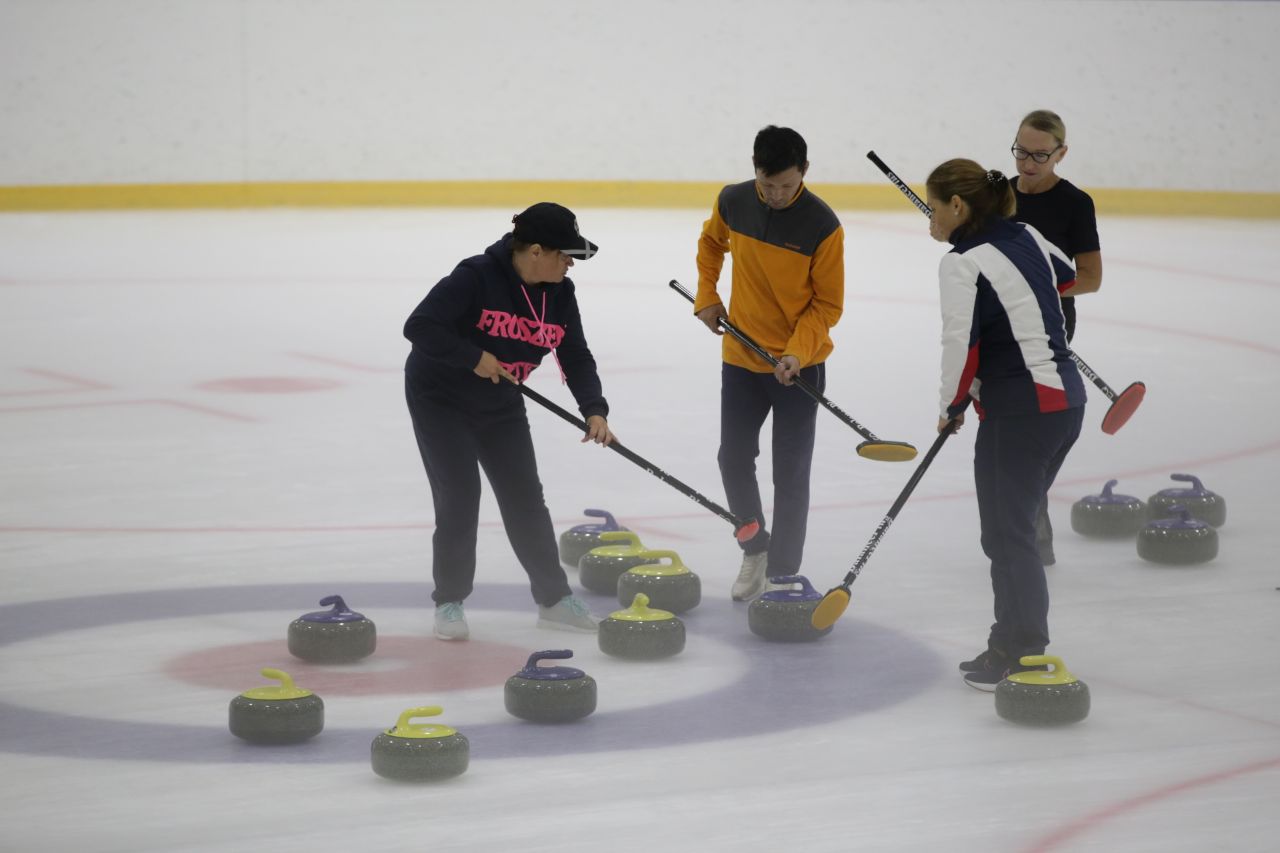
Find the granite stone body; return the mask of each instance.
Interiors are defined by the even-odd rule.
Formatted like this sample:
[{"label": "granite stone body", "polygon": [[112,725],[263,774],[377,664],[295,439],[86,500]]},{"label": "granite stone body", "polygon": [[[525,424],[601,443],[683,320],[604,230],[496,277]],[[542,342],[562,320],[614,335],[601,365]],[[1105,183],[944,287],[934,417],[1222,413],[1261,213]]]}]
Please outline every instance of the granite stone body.
[{"label": "granite stone body", "polygon": [[699,577],[691,572],[668,575],[643,575],[634,570],[629,570],[618,579],[617,586],[617,595],[621,605],[632,601],[637,593],[642,593],[648,596],[653,607],[675,613],[687,612],[697,606],[701,599],[701,585]]},{"label": "granite stone body", "polygon": [[371,766],[376,774],[385,778],[404,781],[435,781],[458,776],[467,770],[469,765],[469,740],[461,733],[435,738],[411,738],[399,737],[383,732],[376,736],[371,745]]},{"label": "granite stone body", "polygon": [[1140,499],[1129,495],[1116,494],[1111,491],[1118,481],[1110,480],[1105,485],[1101,494],[1086,496],[1073,504],[1071,518],[1072,529],[1081,535],[1095,537],[1122,537],[1133,536],[1147,520],[1147,507]]},{"label": "granite stone body", "polygon": [[258,699],[240,695],[231,700],[229,710],[229,726],[232,734],[249,742],[261,744],[288,744],[302,742],[320,733],[324,724],[324,703],[318,695],[312,694],[304,697],[289,699]]},{"label": "granite stone body", "polygon": [[1006,679],[998,684],[995,691],[995,705],[997,713],[1001,718],[1020,724],[1032,726],[1054,726],[1075,723],[1087,718],[1090,708],[1090,694],[1087,686],[1082,680],[1063,684],[1025,684]]}]

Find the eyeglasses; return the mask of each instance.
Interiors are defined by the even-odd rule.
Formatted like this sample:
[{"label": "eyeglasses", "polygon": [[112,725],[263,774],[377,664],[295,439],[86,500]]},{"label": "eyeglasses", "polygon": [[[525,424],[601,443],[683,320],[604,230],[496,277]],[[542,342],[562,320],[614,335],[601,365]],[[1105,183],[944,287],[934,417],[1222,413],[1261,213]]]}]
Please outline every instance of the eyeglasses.
[{"label": "eyeglasses", "polygon": [[1010,149],[1016,160],[1023,161],[1029,158],[1040,164],[1046,163],[1051,156],[1058,150],[1062,148],[1062,144],[1057,145],[1055,148],[1048,152],[1031,152],[1015,144]]}]

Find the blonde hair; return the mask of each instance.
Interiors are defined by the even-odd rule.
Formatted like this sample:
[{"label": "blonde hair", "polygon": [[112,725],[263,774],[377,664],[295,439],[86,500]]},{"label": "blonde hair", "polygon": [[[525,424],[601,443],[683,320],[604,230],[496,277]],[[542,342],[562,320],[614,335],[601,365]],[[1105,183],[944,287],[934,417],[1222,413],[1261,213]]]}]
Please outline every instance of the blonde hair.
[{"label": "blonde hair", "polygon": [[927,193],[934,199],[946,201],[957,195],[969,205],[970,217],[954,230],[953,240],[981,231],[995,219],[1012,217],[1016,210],[1016,200],[1008,178],[998,170],[987,170],[972,159],[956,158],[942,163],[931,172],[926,182]]},{"label": "blonde hair", "polygon": [[1066,131],[1064,122],[1057,113],[1047,110],[1034,110],[1026,115],[1019,124],[1019,128],[1026,126],[1038,131],[1048,133],[1053,136],[1059,145],[1064,145],[1066,141]]}]

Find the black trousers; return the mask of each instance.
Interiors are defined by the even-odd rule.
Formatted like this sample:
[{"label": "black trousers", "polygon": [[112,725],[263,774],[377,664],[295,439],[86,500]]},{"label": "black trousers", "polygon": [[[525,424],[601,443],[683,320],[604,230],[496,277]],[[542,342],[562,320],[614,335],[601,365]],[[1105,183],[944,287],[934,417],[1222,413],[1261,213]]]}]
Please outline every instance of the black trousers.
[{"label": "black trousers", "polygon": [[559,562],[557,539],[543,493],[527,418],[523,406],[481,419],[468,416],[454,406],[418,391],[407,381],[406,395],[416,439],[431,487],[435,516],[432,569],[435,588],[431,597],[437,603],[465,600],[473,589],[481,489],[480,468],[484,470],[498,504],[507,535],[516,556],[529,577],[534,600],[548,607],[571,593],[567,577]]},{"label": "black trousers", "polygon": [[[722,364],[721,435],[718,459],[730,511],[743,519],[756,518],[762,527],[758,535],[742,546],[747,555],[768,551],[768,575],[777,576],[799,573],[805,543],[810,496],[810,472],[815,439],[817,402],[798,387],[781,385],[771,373],[757,373],[732,365]],[[774,522],[772,532],[767,531],[756,472],[760,432],[767,415],[773,413],[772,440],[774,503]],[[799,376],[820,391],[825,390],[825,364],[804,367]]]},{"label": "black trousers", "polygon": [[1060,412],[988,418],[979,425],[975,446],[974,470],[981,526],[981,547],[990,560],[995,619],[987,644],[1015,660],[1024,655],[1042,654],[1049,642],[1048,619],[1049,599],[1045,571],[1036,546],[1036,517],[1038,508],[1080,432],[1085,407]]},{"label": "black trousers", "polygon": [[[1044,552],[1052,554],[1053,544],[1053,530],[1047,507],[1047,494],[1039,508],[1037,520],[1037,546]],[[1066,337],[1068,344],[1072,341],[1076,326],[1076,311],[1074,303],[1074,297],[1065,297],[1061,302],[1063,308],[1065,321]]]}]

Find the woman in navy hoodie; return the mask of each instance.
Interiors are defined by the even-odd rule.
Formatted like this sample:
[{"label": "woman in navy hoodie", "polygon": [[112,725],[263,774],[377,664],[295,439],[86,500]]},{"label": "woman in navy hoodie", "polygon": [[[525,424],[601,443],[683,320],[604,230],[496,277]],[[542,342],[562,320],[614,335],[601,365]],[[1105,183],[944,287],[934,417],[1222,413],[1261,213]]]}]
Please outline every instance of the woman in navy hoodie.
[{"label": "woman in navy hoodie", "polygon": [[539,607],[538,626],[595,632],[598,622],[571,590],[559,560],[557,542],[540,481],[523,397],[516,387],[552,352],[590,430],[583,439],[606,445],[614,440],[606,420],[608,409],[594,361],[583,333],[573,282],[565,276],[574,261],[592,258],[598,247],[581,236],[573,213],[558,204],[542,202],[513,217],[513,229],[479,255],[466,259],[432,289],[407,320],[403,334],[413,343],[406,365],[406,394],[417,442],[432,490],[436,528],[433,538],[434,632],[441,639],[467,639],[469,632],[461,604],[473,589],[482,467],[491,485],[513,550],[530,579],[532,594]]},{"label": "woman in navy hoodie", "polygon": [[1043,654],[1048,643],[1048,592],[1045,570],[1036,545],[1036,512],[1080,432],[1085,400],[1083,381],[1070,357],[1060,293],[1075,285],[1075,270],[1064,254],[1031,226],[1009,220],[1016,207],[1009,180],[999,171],[988,171],[972,160],[954,159],[939,165],[926,180],[932,237],[953,244],[939,265],[942,324],[941,393],[939,431],[952,419],[962,422],[965,410],[972,401],[981,419],[975,443],[974,471],[983,549],[990,561],[995,617],[985,651],[960,666],[969,685],[991,692],[1006,675],[1026,669],[1019,661],[1023,656]]}]

